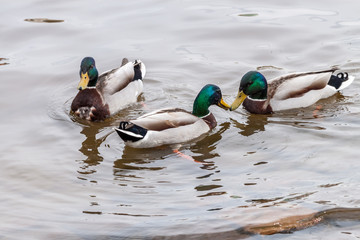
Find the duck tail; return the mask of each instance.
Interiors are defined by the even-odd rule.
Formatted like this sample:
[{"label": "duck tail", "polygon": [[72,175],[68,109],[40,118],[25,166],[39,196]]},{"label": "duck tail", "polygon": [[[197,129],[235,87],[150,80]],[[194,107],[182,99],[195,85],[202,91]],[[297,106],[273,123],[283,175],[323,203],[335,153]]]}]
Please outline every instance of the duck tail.
[{"label": "duck tail", "polygon": [[123,58],[121,65],[121,67],[127,64],[129,61],[127,58]]},{"label": "duck tail", "polygon": [[147,129],[144,128],[134,124],[130,122],[123,121],[119,123],[119,128],[114,128],[114,129],[118,134],[122,140],[126,142],[127,141],[135,142],[140,140],[144,138],[147,132]]},{"label": "duck tail", "polygon": [[347,72],[341,72],[336,75],[332,75],[328,83],[328,85],[332,86],[337,90],[341,90],[347,87],[353,82],[354,78],[353,76],[349,76]]},{"label": "duck tail", "polygon": [[142,80],[145,76],[146,72],[146,68],[144,64],[141,60],[135,60],[134,65],[134,74],[135,72],[134,76],[133,81],[136,80]]}]

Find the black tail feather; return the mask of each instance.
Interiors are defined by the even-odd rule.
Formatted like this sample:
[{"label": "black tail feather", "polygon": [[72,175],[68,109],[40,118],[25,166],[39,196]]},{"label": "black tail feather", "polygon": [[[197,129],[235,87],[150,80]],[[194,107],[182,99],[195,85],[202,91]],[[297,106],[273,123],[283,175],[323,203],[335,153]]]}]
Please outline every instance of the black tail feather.
[{"label": "black tail feather", "polygon": [[124,141],[128,141],[135,142],[140,140],[144,138],[147,132],[147,129],[141,127],[130,122],[122,121],[119,125],[119,129],[115,128],[115,130],[118,134]]},{"label": "black tail feather", "polygon": [[335,87],[337,89],[339,89],[343,82],[348,80],[348,73],[346,72],[342,73],[342,72],[336,75],[332,75],[328,83],[328,85]]},{"label": "black tail feather", "polygon": [[142,62],[138,62],[138,60],[136,60],[134,66],[134,76],[133,81],[136,80],[142,80],[142,76],[141,67]]}]

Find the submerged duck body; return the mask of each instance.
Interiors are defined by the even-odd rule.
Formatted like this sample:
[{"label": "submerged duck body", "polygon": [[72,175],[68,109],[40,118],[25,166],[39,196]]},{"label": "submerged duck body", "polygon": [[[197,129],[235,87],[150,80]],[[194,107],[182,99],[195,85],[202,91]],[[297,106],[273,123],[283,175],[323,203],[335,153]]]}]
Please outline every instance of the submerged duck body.
[{"label": "submerged duck body", "polygon": [[95,65],[95,60],[90,57],[86,57],[81,61],[80,74],[81,79],[78,87],[79,91],[71,105],[71,109],[75,114],[81,118],[92,121],[104,120],[106,118],[116,113],[130,104],[136,102],[139,95],[142,93],[143,87],[142,79],[144,78],[146,70],[144,65],[139,59],[134,62],[130,62],[125,58],[123,59],[121,67],[105,72],[98,76],[98,72]]},{"label": "submerged duck body", "polygon": [[348,86],[353,82],[354,78],[346,73],[339,73],[334,76],[335,68],[323,71],[292,73],[272,79],[268,82],[262,74],[256,71],[251,71],[245,74],[241,80],[238,94],[235,100],[232,104],[230,110],[235,110],[243,103],[244,108],[251,113],[264,114],[285,110],[298,108],[307,107],[317,102],[318,100],[329,97]]},{"label": "submerged duck body", "polygon": [[215,117],[208,109],[211,105],[216,105],[228,110],[229,106],[223,101],[220,88],[215,85],[208,84],[202,88],[194,102],[192,113],[179,108],[169,108],[157,110],[130,121],[124,121],[120,123],[119,128],[115,128],[116,131],[124,141],[126,145],[136,148],[146,148],[155,147],[163,145],[175,144],[189,141],[199,137],[214,128],[217,124]]}]

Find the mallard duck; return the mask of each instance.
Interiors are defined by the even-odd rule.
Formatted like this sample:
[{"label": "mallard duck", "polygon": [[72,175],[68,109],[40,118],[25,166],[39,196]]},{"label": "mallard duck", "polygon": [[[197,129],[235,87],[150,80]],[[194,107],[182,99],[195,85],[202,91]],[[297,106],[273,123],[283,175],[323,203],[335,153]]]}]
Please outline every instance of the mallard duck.
[{"label": "mallard duck", "polygon": [[284,110],[309,106],[321,99],[329,97],[338,91],[343,89],[350,85],[355,78],[345,73],[332,74],[338,69],[325,70],[325,71],[293,73],[275,78],[268,82],[262,74],[256,71],[250,71],[243,76],[240,83],[238,94],[230,109],[232,111],[238,108],[243,103],[244,108],[251,113],[264,114]]},{"label": "mallard duck", "polygon": [[157,110],[144,115],[134,120],[120,122],[119,128],[114,128],[120,137],[124,140],[125,144],[135,148],[148,148],[171,144],[175,144],[192,140],[213,129],[217,124],[216,120],[212,113],[208,110],[211,105],[215,105],[228,110],[230,106],[222,99],[222,94],[220,89],[217,85],[208,84],[201,89],[194,101],[193,106],[193,111],[189,112],[185,110],[177,108],[170,108]]},{"label": "mallard duck", "polygon": [[95,60],[91,57],[86,57],[81,61],[80,72],[81,79],[78,87],[79,91],[71,105],[71,110],[79,117],[90,121],[103,120],[107,117],[117,112],[132,103],[136,102],[138,97],[142,93],[143,85],[142,80],[146,74],[145,66],[139,59],[134,62],[130,62],[125,58],[124,58],[120,67],[103,73],[99,77],[95,64]]}]

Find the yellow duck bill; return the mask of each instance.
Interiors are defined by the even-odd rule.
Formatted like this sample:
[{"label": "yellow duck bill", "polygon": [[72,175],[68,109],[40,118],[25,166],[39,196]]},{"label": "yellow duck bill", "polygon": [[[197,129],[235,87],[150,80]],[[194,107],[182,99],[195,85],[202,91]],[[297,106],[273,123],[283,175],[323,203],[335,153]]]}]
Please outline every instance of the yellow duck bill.
[{"label": "yellow duck bill", "polygon": [[222,98],[221,99],[217,105],[222,108],[226,110],[228,110],[230,107]]},{"label": "yellow duck bill", "polygon": [[79,90],[83,90],[86,89],[89,82],[89,77],[87,71],[84,75],[84,73],[81,73],[81,79],[79,84],[78,87]]},{"label": "yellow duck bill", "polygon": [[231,105],[230,110],[233,111],[237,109],[243,102],[246,99],[247,95],[242,92],[244,91],[239,91],[237,96],[233,103]]}]

